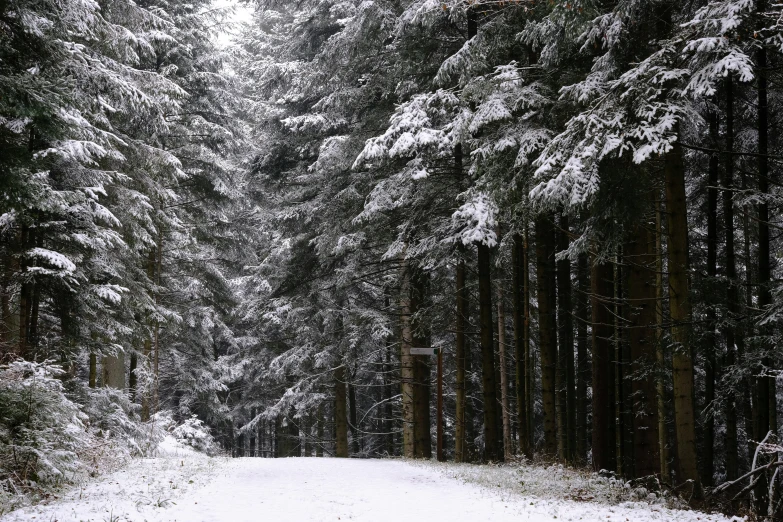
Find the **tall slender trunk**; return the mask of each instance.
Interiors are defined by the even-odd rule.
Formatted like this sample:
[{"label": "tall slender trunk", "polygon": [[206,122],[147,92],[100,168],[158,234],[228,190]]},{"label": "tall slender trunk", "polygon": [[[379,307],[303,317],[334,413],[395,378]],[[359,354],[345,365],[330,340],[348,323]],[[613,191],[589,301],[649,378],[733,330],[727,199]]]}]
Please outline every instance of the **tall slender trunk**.
[{"label": "tall slender trunk", "polygon": [[[746,203],[743,207],[742,225],[743,229],[743,246],[745,277],[744,285],[746,289],[744,296],[744,303],[745,315],[750,315],[753,304],[754,270],[751,253],[750,207]],[[750,376],[742,389],[742,397],[745,437],[747,447],[748,461],[752,459],[755,447],[754,441],[755,437],[755,430],[753,410],[755,405],[751,399],[752,392],[755,388],[755,382],[754,377]],[[747,326],[736,336],[737,356],[738,361],[744,361],[746,357],[745,336],[752,334],[752,330]],[[746,174],[741,171],[741,190],[745,192],[749,188]]]},{"label": "tall slender trunk", "polygon": [[[726,146],[725,165],[723,183],[723,206],[725,237],[725,266],[727,283],[727,302],[728,320],[725,328],[726,350],[725,366],[730,373],[736,363],[735,348],[735,330],[733,321],[737,320],[739,309],[739,298],[737,288],[736,257],[735,253],[733,188],[734,166],[734,107],[733,84],[732,78],[728,76],[725,82],[726,98]],[[737,404],[733,393],[724,393],[726,428],[725,448],[726,454],[725,467],[727,480],[732,480],[738,478]]]},{"label": "tall slender trunk", "polygon": [[[153,385],[152,408],[154,413],[159,410],[159,386],[160,374],[159,370],[160,360],[160,321],[156,319],[154,324],[153,339],[154,356],[153,357],[153,374],[154,378]],[[156,269],[155,273],[156,277],[156,287],[154,299],[156,307],[160,304],[160,290],[162,283],[161,277],[162,271],[162,263],[163,239],[162,232],[159,233],[157,248]]]},{"label": "tall slender trunk", "polygon": [[91,352],[89,355],[89,371],[88,378],[89,388],[93,388],[93,389],[97,387],[97,358],[96,354]]},{"label": "tall slender trunk", "polygon": [[[28,280],[27,268],[27,262],[23,260],[20,264],[20,273],[22,278],[22,282],[20,286],[19,329],[19,342],[17,352],[20,357],[27,358],[29,321],[31,301],[32,286],[32,282]],[[28,227],[23,225],[20,234],[20,243],[23,253],[28,249],[29,243],[30,232]]]},{"label": "tall slender trunk", "polygon": [[[321,403],[318,408],[317,415],[317,424],[316,429],[317,443],[315,449],[315,457],[323,457],[324,453],[324,432],[325,416],[323,403]],[[260,452],[262,457],[264,456],[263,451],[263,438],[259,443]],[[261,432],[263,434],[263,428]]]},{"label": "tall slender trunk", "polygon": [[[766,49],[763,44],[758,49],[756,54],[758,97],[758,124],[757,129],[758,147],[757,167],[758,171],[758,191],[763,196],[769,194],[768,136],[769,130],[768,115],[767,54]],[[755,369],[757,405],[755,407],[755,441],[762,441],[769,430],[777,434],[776,418],[775,391],[775,379],[768,376],[772,361],[768,354],[769,343],[764,341],[761,348],[764,352],[762,356],[761,367]],[[769,209],[766,200],[762,200],[758,205],[758,307],[764,312],[772,303],[770,284],[771,275]],[[755,491],[756,508],[760,515],[765,515],[768,500],[766,476],[762,474]],[[767,1],[761,0],[757,4],[758,13],[763,13],[767,7]],[[762,327],[759,332],[762,338],[771,334],[769,327]]]},{"label": "tall slender trunk", "polygon": [[[574,462],[576,438],[576,419],[574,389],[575,384],[574,367],[574,333],[573,335],[571,264],[570,259],[566,258],[557,262],[558,335],[559,344],[558,363],[558,372],[560,376],[558,387],[558,393],[560,397],[562,433],[560,435],[562,450],[561,458],[569,462]],[[569,248],[569,223],[567,215],[561,215],[557,237],[557,249],[562,252]]]},{"label": "tall slender trunk", "polygon": [[589,379],[588,356],[587,358],[588,342],[587,332],[588,314],[587,296],[589,291],[588,271],[589,265],[587,254],[581,253],[578,258],[577,265],[577,281],[578,287],[575,300],[577,325],[577,358],[576,389],[576,415],[575,420],[576,428],[575,461],[578,465],[584,462],[587,454],[588,437],[587,404],[587,383]]},{"label": "tall slender trunk", "polygon": [[349,458],[348,433],[348,421],[346,383],[346,375],[345,366],[342,361],[338,361],[338,365],[334,370],[335,404],[334,403],[335,428],[336,434],[335,441],[335,456],[339,458]]},{"label": "tall slender trunk", "polygon": [[414,385],[414,360],[410,352],[413,335],[411,321],[412,308],[411,303],[411,275],[407,260],[402,258],[400,298],[401,338],[400,346],[401,362],[401,380],[403,436],[403,457],[410,458],[415,458],[415,442]]},{"label": "tall slender trunk", "polygon": [[455,341],[456,383],[455,462],[466,462],[466,456],[466,371],[466,358],[469,357],[467,344],[466,327],[468,323],[468,290],[466,286],[466,269],[464,259],[464,246],[460,245],[456,270],[456,336]]},{"label": "tall slender trunk", "polygon": [[[146,384],[142,389],[142,401],[141,416],[143,420],[149,420],[153,406],[149,388]],[[143,353],[143,363],[146,370],[148,371],[152,369],[152,347],[153,339],[149,337],[144,338]],[[157,263],[155,249],[151,249],[148,256],[147,263],[147,275],[151,284],[154,285],[156,281],[155,275]],[[153,327],[148,318],[148,326]]]},{"label": "tall slender trunk", "polygon": [[489,461],[501,461],[503,457],[499,443],[497,402],[493,337],[492,302],[490,248],[485,244],[481,243],[477,244],[478,256],[479,298],[480,318],[480,331],[482,366],[482,376],[484,416],[484,441],[485,445],[484,460]]},{"label": "tall slender trunk", "polygon": [[136,402],[137,396],[137,392],[138,380],[137,376],[138,358],[138,352],[134,349],[130,353],[129,377],[128,377],[130,397],[132,402]]},{"label": "tall slender trunk", "polygon": [[654,207],[654,192],[650,190],[640,198],[644,204],[644,216],[631,229],[625,251],[625,259],[630,271],[627,284],[627,298],[630,310],[628,335],[630,344],[631,392],[629,399],[633,403],[628,405],[633,413],[633,472],[635,477],[644,477],[658,475],[660,468],[658,433],[657,393],[655,376],[656,360],[656,267]]},{"label": "tall slender trunk", "polygon": [[530,281],[529,230],[527,221],[524,221],[524,240],[523,265],[522,267],[524,304],[523,309],[524,313],[523,332],[524,365],[525,373],[525,393],[526,399],[525,403],[526,413],[527,438],[526,443],[527,450],[525,454],[529,459],[533,459],[534,443],[534,406],[535,384],[535,374],[533,362],[533,355],[531,350],[530,305],[531,290]]},{"label": "tall slender trunk", "polygon": [[556,412],[556,387],[557,338],[555,283],[555,250],[553,225],[549,216],[542,216],[537,218],[535,224],[536,242],[539,326],[539,335],[544,434],[544,453],[549,456],[557,456],[558,446]]},{"label": "tall slender trunk", "polygon": [[520,452],[529,457],[527,413],[527,405],[528,397],[526,391],[525,343],[526,339],[525,330],[525,306],[524,301],[527,297],[524,292],[525,287],[524,266],[525,251],[526,247],[523,236],[519,234],[514,236],[512,258],[513,318],[515,354],[515,381],[519,442]]},{"label": "tall slender trunk", "polygon": [[679,481],[693,481],[696,495],[700,494],[695,435],[694,386],[694,370],[690,342],[691,307],[689,295],[688,237],[687,208],[685,185],[685,170],[682,149],[679,139],[665,155],[666,206],[668,218],[669,290],[670,310],[674,348],[672,358],[674,406],[679,477]]},{"label": "tall slender trunk", "polygon": [[[430,459],[432,455],[430,405],[430,367],[429,356],[419,355],[413,355],[414,373],[413,403],[414,415],[414,453],[416,458]],[[426,302],[429,289],[429,275],[418,266],[412,269],[411,280],[411,310],[413,347],[430,347],[431,339],[429,325],[425,317],[426,309]]]},{"label": "tall slender trunk", "polygon": [[621,326],[620,321],[624,316],[622,305],[621,287],[622,273],[622,261],[620,256],[615,256],[613,265],[614,269],[613,308],[613,352],[614,398],[613,402],[615,406],[615,433],[616,473],[620,476],[626,476],[626,471],[624,466],[626,454],[624,450],[625,434],[625,399],[628,395],[624,393],[623,386],[625,382],[622,347]]},{"label": "tall slender trunk", "polygon": [[[393,393],[392,376],[393,370],[392,361],[393,339],[391,333],[387,338],[385,343],[384,362],[384,418],[385,446],[386,452],[389,456],[394,455],[394,426],[392,397]],[[387,286],[384,291],[384,307],[390,314],[391,300],[391,289]]]},{"label": "tall slender trunk", "polygon": [[360,454],[359,438],[357,422],[357,410],[355,386],[352,382],[353,376],[351,378],[347,383],[347,387],[349,410],[349,425],[351,437],[351,448],[354,455]]},{"label": "tall slender trunk", "polygon": [[666,395],[665,376],[666,358],[664,340],[664,311],[663,272],[662,213],[659,189],[655,189],[655,244],[656,267],[655,287],[656,301],[655,305],[656,323],[656,389],[658,424],[658,446],[660,461],[660,471],[663,484],[669,484],[671,476],[669,465],[669,450],[667,420]]},{"label": "tall slender trunk", "polygon": [[498,281],[497,290],[497,321],[498,335],[499,357],[499,370],[501,397],[503,446],[504,456],[506,460],[512,459],[514,454],[513,444],[511,434],[511,424],[508,391],[508,380],[506,350],[505,321],[504,298],[502,283]]},{"label": "tall slender trunk", "polygon": [[594,470],[615,470],[615,415],[613,401],[614,372],[613,361],[613,321],[612,298],[614,290],[614,273],[612,264],[605,262],[600,264],[593,261],[591,279],[592,365],[592,462]]},{"label": "tall slender trunk", "polygon": [[[704,344],[705,380],[704,407],[702,411],[703,441],[702,471],[701,476],[702,483],[708,486],[712,485],[712,479],[714,472],[714,458],[715,416],[713,410],[715,399],[715,382],[717,371],[716,315],[714,307],[709,306],[707,310],[707,333]],[[712,288],[716,285],[717,269],[717,235],[718,175],[719,159],[717,153],[712,153],[709,159],[707,197],[707,287]],[[712,144],[715,149],[719,148],[718,131],[719,122],[717,114],[713,111],[709,114],[710,135]]]}]

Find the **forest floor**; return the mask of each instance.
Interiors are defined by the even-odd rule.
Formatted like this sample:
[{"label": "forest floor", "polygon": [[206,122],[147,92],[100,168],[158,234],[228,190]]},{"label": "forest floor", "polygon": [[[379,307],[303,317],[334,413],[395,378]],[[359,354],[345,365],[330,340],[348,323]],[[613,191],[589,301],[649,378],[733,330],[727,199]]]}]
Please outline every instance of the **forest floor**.
[{"label": "forest floor", "polygon": [[458,522],[462,521],[527,522],[584,521],[625,522],[670,521],[683,522],[726,522],[732,519],[719,515],[670,508],[672,501],[648,495],[644,500],[629,500],[628,489],[616,481],[596,479],[595,475],[578,474],[559,467],[507,466],[498,467],[381,460],[335,459],[330,458],[244,459],[210,458],[170,444],[159,458],[133,460],[125,469],[92,480],[44,503],[18,510],[0,517],[1,521],[101,521],[110,522],[133,521],[272,521],[279,522],[332,521],[403,522],[415,520]]}]

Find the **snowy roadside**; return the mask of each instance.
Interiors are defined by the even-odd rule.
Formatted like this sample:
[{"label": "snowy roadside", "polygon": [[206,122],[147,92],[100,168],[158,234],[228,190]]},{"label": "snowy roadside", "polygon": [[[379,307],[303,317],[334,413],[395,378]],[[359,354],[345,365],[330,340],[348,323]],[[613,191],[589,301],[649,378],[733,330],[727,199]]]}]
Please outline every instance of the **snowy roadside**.
[{"label": "snowy roadside", "polygon": [[175,505],[179,498],[208,484],[221,464],[229,459],[216,457],[212,458],[197,452],[168,436],[160,445],[157,457],[131,459],[128,465],[117,471],[88,480],[84,484],[71,487],[59,497],[14,511],[0,518],[4,522],[30,520],[55,522],[68,520],[114,522],[155,518],[158,511]]},{"label": "snowy roadside", "polygon": [[407,520],[462,522],[564,522],[730,522],[729,517],[671,508],[671,500],[651,498],[629,500],[643,492],[630,492],[622,484],[559,468],[462,465],[420,461],[339,459],[323,458],[245,459],[210,458],[168,439],[164,442],[159,458],[133,460],[128,467],[73,490],[58,500],[19,510],[0,518],[5,522],[35,521],[78,522],[170,521],[189,522],[215,521],[250,522],[269,520],[284,522],[355,520],[371,522],[397,522]]},{"label": "snowy roadside", "polygon": [[433,461],[413,461],[412,465],[434,470],[444,476],[462,483],[476,485],[488,492],[510,501],[524,499],[529,506],[525,512],[544,516],[543,521],[551,519],[573,521],[589,520],[666,521],[680,522],[743,521],[738,517],[727,517],[721,514],[709,514],[688,509],[687,503],[676,497],[657,494],[640,487],[632,487],[627,483],[612,477],[599,476],[586,471],[571,469],[557,464],[548,466],[536,465],[505,465],[501,466],[445,463]]}]

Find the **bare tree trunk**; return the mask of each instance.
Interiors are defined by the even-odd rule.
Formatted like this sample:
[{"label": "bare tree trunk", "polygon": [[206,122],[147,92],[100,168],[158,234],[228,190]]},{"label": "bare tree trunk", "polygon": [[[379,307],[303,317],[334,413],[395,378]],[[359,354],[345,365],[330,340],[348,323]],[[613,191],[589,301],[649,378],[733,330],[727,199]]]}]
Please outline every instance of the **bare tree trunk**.
[{"label": "bare tree trunk", "polygon": [[504,451],[504,458],[508,460],[512,459],[514,454],[513,443],[511,436],[511,426],[509,405],[506,348],[505,323],[504,298],[502,283],[499,282],[497,286],[497,312],[498,334],[500,378],[502,416],[503,445]]},{"label": "bare tree trunk", "polygon": [[632,402],[633,422],[633,434],[634,476],[639,477],[658,475],[660,468],[658,429],[657,395],[655,375],[656,361],[656,269],[654,206],[654,195],[651,191],[640,199],[646,203],[644,217],[632,228],[626,247],[625,261],[630,269],[627,287],[627,299],[630,307],[629,330],[632,393],[628,400]]},{"label": "bare tree trunk", "polygon": [[[725,81],[726,95],[726,152],[723,184],[723,208],[726,238],[725,243],[725,258],[727,286],[727,308],[729,320],[725,329],[726,345],[726,367],[730,372],[736,363],[735,349],[735,329],[732,321],[736,320],[739,312],[739,298],[737,288],[737,282],[735,246],[734,206],[732,189],[734,173],[734,107],[733,84],[732,78],[728,76]],[[735,480],[738,475],[737,404],[733,393],[724,393],[726,426],[726,459],[725,463],[727,480]]]},{"label": "bare tree trunk", "polygon": [[401,331],[401,380],[403,435],[403,457],[410,458],[415,458],[415,424],[414,401],[414,360],[410,352],[413,335],[411,323],[412,308],[411,303],[411,275],[407,260],[403,258],[401,272],[400,305]]},{"label": "bare tree trunk", "polygon": [[[413,355],[414,375],[413,403],[414,413],[414,453],[416,458],[430,459],[432,455],[430,403],[430,378],[431,374],[429,356],[419,355]],[[425,317],[429,286],[429,275],[418,266],[412,268],[411,281],[411,320],[414,347],[430,347],[431,339],[428,322]]]},{"label": "bare tree trunk", "polygon": [[501,461],[503,456],[499,444],[497,403],[493,335],[492,300],[490,251],[487,245],[481,243],[477,244],[478,256],[479,295],[480,317],[480,329],[482,364],[482,376],[484,411],[484,430],[485,441],[484,461]]},{"label": "bare tree trunk", "polygon": [[660,192],[657,188],[655,192],[656,220],[655,224],[656,258],[656,277],[655,281],[656,303],[655,309],[657,326],[656,331],[656,388],[658,423],[658,445],[660,461],[660,470],[663,483],[669,484],[671,477],[669,466],[669,458],[668,435],[666,420],[667,411],[666,407],[665,366],[665,355],[663,339],[663,321],[664,317],[663,300],[663,279],[662,216],[660,196]]},{"label": "bare tree trunk", "polygon": [[338,365],[334,370],[335,402],[334,408],[335,412],[335,432],[336,430],[335,456],[339,458],[349,458],[348,439],[348,416],[346,400],[346,375],[345,366],[342,361],[338,361]]},{"label": "bare tree trunk", "polygon": [[[702,412],[703,440],[703,453],[702,460],[703,466],[701,479],[703,484],[711,486],[714,473],[714,457],[715,417],[712,410],[715,400],[715,382],[717,371],[717,360],[716,353],[718,349],[716,335],[716,315],[714,307],[707,307],[707,326],[708,332],[704,343],[705,371],[705,383],[704,408]],[[717,189],[718,181],[718,153],[712,153],[709,160],[707,198],[707,267],[708,289],[714,285],[717,275],[717,213],[718,193]],[[719,148],[718,139],[718,115],[713,111],[709,114],[710,134],[714,148]]]},{"label": "bare tree trunk", "polygon": [[524,337],[523,341],[524,357],[525,379],[525,394],[526,398],[525,405],[526,410],[527,442],[526,440],[527,451],[525,454],[529,459],[533,459],[534,445],[534,407],[535,385],[535,376],[533,356],[531,349],[530,335],[531,331],[530,324],[530,299],[531,295],[530,276],[530,265],[529,230],[527,220],[524,224],[524,249],[522,273],[523,273],[524,315]]},{"label": "bare tree trunk", "polygon": [[89,373],[88,377],[89,387],[94,389],[97,385],[97,358],[96,354],[91,352],[89,355]]},{"label": "bare tree trunk", "polygon": [[539,336],[541,375],[544,422],[544,453],[549,456],[556,456],[558,448],[556,413],[556,388],[557,336],[555,286],[555,256],[554,233],[550,216],[537,217],[535,224],[538,290]]},{"label": "bare tree trunk", "polygon": [[466,269],[463,257],[464,253],[464,247],[460,245],[458,254],[460,257],[457,263],[456,272],[456,337],[455,341],[456,377],[455,462],[466,462],[466,454],[466,360],[469,356],[467,342],[467,337],[465,333],[468,322],[468,302],[469,294],[466,285]]},{"label": "bare tree trunk", "polygon": [[615,417],[613,401],[613,348],[612,344],[613,328],[612,298],[614,290],[614,274],[612,265],[606,262],[601,264],[593,262],[591,278],[592,295],[591,300],[592,322],[592,455],[593,470],[615,470]]},{"label": "bare tree trunk", "polygon": [[[560,397],[561,415],[562,419],[561,424],[562,432],[560,436],[562,451],[561,458],[569,462],[574,463],[576,436],[576,419],[574,389],[574,346],[571,268],[571,261],[566,258],[557,262],[558,335],[559,344],[558,365],[558,372],[560,376],[558,387],[558,393]],[[569,222],[567,216],[563,215],[560,218],[560,229],[557,235],[558,241],[557,249],[562,252],[569,248]]]},{"label": "bare tree trunk", "polygon": [[347,382],[347,386],[349,410],[349,425],[351,437],[351,448],[354,455],[358,455],[360,451],[358,430],[357,421],[357,409],[355,387],[351,382],[354,376],[351,376],[351,379]]},{"label": "bare tree trunk", "polygon": [[675,344],[672,357],[673,374],[674,405],[679,477],[679,481],[694,481],[695,493],[700,494],[695,437],[694,386],[694,373],[690,342],[691,307],[689,296],[688,265],[688,240],[687,207],[685,185],[685,170],[681,145],[679,140],[672,144],[672,149],[665,154],[666,204],[668,216],[669,291],[672,337]]},{"label": "bare tree trunk", "polygon": [[577,273],[578,290],[576,294],[577,340],[576,408],[576,426],[575,463],[579,465],[586,461],[588,440],[587,435],[588,431],[587,412],[587,382],[589,378],[589,372],[587,355],[588,343],[587,331],[588,315],[587,295],[589,291],[588,270],[588,256],[583,253],[578,256]]},{"label": "bare tree trunk", "polygon": [[[769,194],[768,136],[769,131],[768,114],[767,50],[762,44],[758,49],[756,55],[758,98],[758,158],[758,189],[760,194],[765,195]],[[761,367],[755,369],[756,381],[756,392],[757,404],[754,409],[756,425],[754,432],[755,440],[762,441],[770,430],[777,434],[776,418],[775,397],[775,379],[768,377],[768,371],[771,367],[771,360],[767,353],[769,342],[763,342]],[[773,303],[770,289],[771,275],[769,209],[766,200],[762,200],[758,205],[758,308],[764,311]],[[766,475],[762,474],[754,491],[755,507],[759,515],[766,515],[768,497]],[[757,12],[762,13],[767,9],[766,0],[760,0],[757,4]],[[759,333],[763,337],[771,333],[768,327],[763,327]]]},{"label": "bare tree trunk", "polygon": [[519,449],[525,456],[529,456],[527,413],[526,373],[525,360],[525,306],[523,301],[527,298],[524,292],[524,262],[526,245],[522,236],[518,234],[514,236],[512,255],[512,261],[513,315],[515,358],[516,412],[518,421]]}]

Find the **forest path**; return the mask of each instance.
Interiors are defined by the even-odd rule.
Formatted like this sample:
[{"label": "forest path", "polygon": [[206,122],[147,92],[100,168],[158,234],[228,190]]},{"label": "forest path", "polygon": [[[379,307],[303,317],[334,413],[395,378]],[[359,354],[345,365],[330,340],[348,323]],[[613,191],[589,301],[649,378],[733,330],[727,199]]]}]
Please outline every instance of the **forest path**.
[{"label": "forest path", "polygon": [[[572,521],[629,522],[667,521],[678,522],[728,522],[726,517],[689,511],[678,511],[640,503],[622,506],[564,500],[565,490],[555,474],[543,486],[551,491],[549,498],[526,497],[509,489],[508,484],[500,485],[503,468],[404,462],[400,460],[370,460],[325,458],[243,459],[208,458],[193,452],[152,459],[137,459],[124,469],[97,479],[49,503],[16,511],[0,518],[4,521],[82,521],[273,522],[337,521],[396,522],[424,521],[429,522],[551,522]],[[481,474],[482,486],[460,478],[463,470]]]}]

